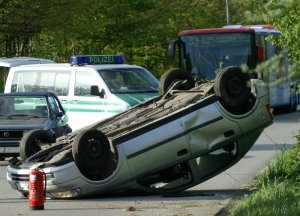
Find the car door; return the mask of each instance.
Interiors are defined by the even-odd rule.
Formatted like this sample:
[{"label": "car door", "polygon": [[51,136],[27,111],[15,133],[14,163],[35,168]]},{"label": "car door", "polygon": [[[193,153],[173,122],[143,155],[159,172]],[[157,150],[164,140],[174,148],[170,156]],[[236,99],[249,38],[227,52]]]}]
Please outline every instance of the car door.
[{"label": "car door", "polygon": [[181,119],[177,119],[166,123],[164,122],[157,122],[153,124],[136,131],[131,134],[133,137],[135,133],[140,135],[126,141],[124,141],[122,145],[127,158],[127,162],[133,177],[141,176],[147,173],[155,172],[186,160],[190,157],[191,153],[185,134],[183,126]]},{"label": "car door", "polygon": [[83,70],[77,70],[75,74],[74,93],[70,95],[68,103],[68,108],[67,113],[70,120],[70,125],[74,131],[75,130],[91,124],[104,118],[103,105],[105,105],[105,98],[101,98],[100,96],[91,95],[91,86],[98,86],[99,89],[103,89],[104,85],[100,79],[100,78],[96,71],[81,69]]},{"label": "car door", "polygon": [[55,132],[55,136],[58,137],[59,137],[65,134],[66,131],[68,126],[68,118],[65,113],[58,99],[54,97],[50,96],[48,98],[50,113],[51,118],[48,120],[52,122],[51,123],[52,130]]}]

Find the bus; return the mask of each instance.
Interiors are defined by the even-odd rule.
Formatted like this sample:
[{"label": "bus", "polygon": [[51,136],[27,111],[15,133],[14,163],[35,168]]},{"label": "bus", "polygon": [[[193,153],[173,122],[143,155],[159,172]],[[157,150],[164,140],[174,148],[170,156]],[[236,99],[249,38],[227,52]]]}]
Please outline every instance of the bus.
[{"label": "bus", "polygon": [[[170,57],[175,57],[177,47],[179,67],[192,75],[195,80],[213,80],[217,71],[228,66],[241,66],[246,65],[251,72],[250,76],[263,80],[268,84],[270,92],[270,103],[273,108],[284,111],[293,112],[297,110],[298,100],[298,95],[295,94],[292,88],[294,82],[289,79],[287,53],[281,47],[274,45],[271,41],[266,39],[271,34],[278,37],[281,33],[269,25],[253,25],[247,26],[236,25],[232,26],[226,26],[222,28],[186,30],[178,33],[178,38],[170,42],[168,51]],[[280,61],[280,67],[276,70],[268,70],[263,72],[258,72],[254,69],[261,63],[271,59],[281,53],[283,56]]]}]

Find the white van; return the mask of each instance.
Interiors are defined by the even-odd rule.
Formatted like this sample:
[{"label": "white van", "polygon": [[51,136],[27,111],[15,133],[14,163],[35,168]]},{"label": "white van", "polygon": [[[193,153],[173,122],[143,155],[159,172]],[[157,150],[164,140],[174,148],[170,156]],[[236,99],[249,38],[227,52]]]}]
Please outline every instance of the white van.
[{"label": "white van", "polygon": [[30,57],[10,57],[12,58],[1,57],[0,60],[0,78],[1,76],[0,85],[0,92],[3,92],[4,88],[4,85],[6,81],[7,75],[10,68],[13,67],[21,65],[33,64],[37,64],[54,63],[53,61],[45,59]]},{"label": "white van", "polygon": [[145,101],[158,95],[158,81],[149,71],[142,67],[124,64],[124,58],[120,55],[98,55],[96,56],[72,56],[69,63],[44,64],[40,65],[28,65],[13,67],[9,72],[5,87],[5,93],[12,92],[25,92],[48,91],[55,93],[59,98],[69,117],[69,124],[73,131],[112,116],[125,110],[132,106]]}]

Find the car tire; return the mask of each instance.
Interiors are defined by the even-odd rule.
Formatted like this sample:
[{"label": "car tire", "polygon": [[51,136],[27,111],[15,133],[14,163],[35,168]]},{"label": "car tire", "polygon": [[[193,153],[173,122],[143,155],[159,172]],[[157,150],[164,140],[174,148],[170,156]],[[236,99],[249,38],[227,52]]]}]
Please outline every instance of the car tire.
[{"label": "car tire", "polygon": [[48,133],[47,131],[39,129],[35,129],[37,130],[32,130],[26,133],[21,140],[20,145],[20,157],[23,161],[27,159],[29,157],[41,150],[39,143],[48,143],[50,144],[55,142],[55,138]]},{"label": "car tire", "polygon": [[87,177],[94,180],[100,178],[107,167],[107,163],[111,160],[111,155],[110,145],[108,140],[106,136],[100,131],[96,129],[87,129],[89,130],[82,131],[75,137],[74,142],[72,146],[72,152],[73,158],[77,166],[82,173]]},{"label": "car tire", "polygon": [[174,68],[176,69],[172,69],[166,72],[161,76],[159,84],[159,94],[162,95],[166,92],[173,82],[177,80],[184,80],[188,81],[183,85],[180,85],[179,89],[176,90],[186,90],[190,89],[194,87],[195,83],[191,75],[183,70],[178,68]]},{"label": "car tire", "polygon": [[234,114],[240,114],[246,111],[249,101],[251,98],[250,77],[248,73],[243,73],[240,67],[232,66],[223,69],[216,75],[214,87],[214,92],[218,97],[220,102],[226,109]]}]

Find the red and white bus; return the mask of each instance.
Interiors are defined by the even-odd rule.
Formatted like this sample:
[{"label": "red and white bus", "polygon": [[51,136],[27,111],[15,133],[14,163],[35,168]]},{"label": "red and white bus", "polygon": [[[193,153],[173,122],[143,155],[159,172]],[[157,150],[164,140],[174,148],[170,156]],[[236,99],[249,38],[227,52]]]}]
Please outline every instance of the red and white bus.
[{"label": "red and white bus", "polygon": [[258,64],[268,60],[280,53],[284,53],[284,57],[281,61],[279,70],[269,70],[263,73],[252,73],[258,78],[263,80],[269,84],[271,107],[283,109],[291,112],[297,110],[298,100],[298,95],[292,94],[291,85],[292,81],[289,79],[288,68],[287,53],[280,47],[276,46],[265,38],[270,34],[278,37],[281,33],[269,25],[260,25],[244,26],[236,25],[234,26],[226,26],[222,28],[204,29],[188,30],[180,32],[177,39],[172,41],[169,45],[169,56],[174,57],[176,48],[178,48],[179,58],[179,67],[188,72],[197,80],[206,79],[214,79],[217,70],[229,66],[238,66],[247,65],[249,69],[253,72]]}]

